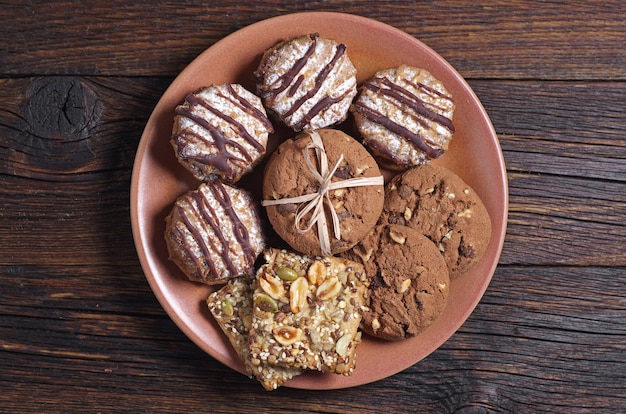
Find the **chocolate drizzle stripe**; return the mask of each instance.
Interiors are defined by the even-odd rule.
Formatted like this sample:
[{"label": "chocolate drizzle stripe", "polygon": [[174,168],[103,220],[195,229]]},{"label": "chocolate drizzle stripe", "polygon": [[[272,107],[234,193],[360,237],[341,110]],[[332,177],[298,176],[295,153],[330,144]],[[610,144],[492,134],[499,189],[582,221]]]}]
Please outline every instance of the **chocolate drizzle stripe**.
[{"label": "chocolate drizzle stripe", "polygon": [[[184,225],[191,235],[202,252],[202,258],[210,270],[214,275],[216,270],[213,262],[210,258],[210,252],[200,233],[190,221],[186,211],[177,203],[177,209]],[[194,253],[189,244],[185,243],[185,247],[190,257],[194,258],[195,263],[199,272],[202,267],[200,265],[199,260]],[[198,274],[199,278],[204,280],[206,275]],[[184,240],[186,235],[181,234]]]},{"label": "chocolate drizzle stripe", "polygon": [[[219,220],[214,220],[218,217],[215,211],[207,202],[204,195],[199,191],[191,193],[201,217],[201,222],[208,224],[211,228],[212,232],[218,239],[222,247],[221,249],[217,249],[216,245],[212,245],[213,249],[219,253],[222,260],[231,275],[237,274],[237,270],[230,256],[230,247],[228,242],[224,236]],[[208,184],[210,189],[213,185]]]},{"label": "chocolate drizzle stripe", "polygon": [[[430,125],[421,117],[417,114],[413,113],[407,113],[407,115],[414,121],[418,123],[424,127],[424,128],[429,129]],[[426,137],[421,136],[425,143],[431,147],[437,148],[438,144],[430,139]],[[394,100],[388,102],[389,105],[393,105],[395,107],[402,112],[403,108],[402,103]]]},{"label": "chocolate drizzle stripe", "polygon": [[[237,101],[231,101],[242,109],[248,114],[252,116],[262,123],[262,124],[268,131],[270,133],[275,132],[272,124],[268,118],[264,113],[235,91],[234,87],[230,84],[227,84],[227,88],[231,94]],[[265,150],[263,147],[263,151]]]},{"label": "chocolate drizzle stripe", "polygon": [[293,97],[304,80],[304,76],[302,75],[301,74],[291,86],[287,94],[289,97]]},{"label": "chocolate drizzle stripe", "polygon": [[262,95],[266,99],[275,98],[279,94],[289,87],[295,77],[306,64],[309,59],[313,54],[317,46],[317,42],[318,34],[311,34],[310,38],[312,41],[304,55],[295,62],[292,68],[279,77],[274,84],[281,82],[279,86],[273,89],[269,89]]},{"label": "chocolate drizzle stripe", "polygon": [[209,184],[208,186],[215,198],[220,204],[231,221],[235,236],[241,248],[246,260],[246,268],[248,269],[252,268],[256,257],[254,250],[250,242],[248,232],[246,226],[242,223],[232,205],[232,202],[228,193],[223,185],[218,183]]},{"label": "chocolate drizzle stripe", "polygon": [[433,148],[426,144],[422,137],[406,128],[394,122],[380,113],[358,102],[354,106],[355,111],[369,120],[373,122],[381,125],[390,131],[410,141],[419,149],[432,159],[437,158],[442,155],[444,151],[439,148]]},{"label": "chocolate drizzle stripe", "polygon": [[[216,154],[209,154],[197,156],[195,158],[215,167],[229,175],[235,174],[233,167],[228,162],[232,160],[241,160],[229,151],[227,147],[236,148],[249,163],[252,159],[250,156],[240,144],[225,137],[220,130],[212,125],[204,119],[194,114],[190,108],[179,107],[175,110],[177,114],[188,118],[208,131],[212,136],[214,145],[218,150]],[[189,131],[183,131],[180,135],[174,138],[178,144],[184,141],[184,134],[191,134],[201,139],[210,145],[211,143],[199,135]]]},{"label": "chocolate drizzle stripe", "polygon": [[[193,94],[187,97],[187,101],[192,105],[198,105],[203,107],[216,116],[222,119],[233,126],[241,136],[246,141],[260,152],[264,152],[265,148],[255,138],[250,135],[244,126],[233,118],[227,115],[213,107],[205,100]],[[244,150],[244,157],[251,159],[251,156]],[[226,99],[231,103],[235,103],[230,99],[223,95],[219,95]],[[235,92],[234,96],[238,96]]]},{"label": "chocolate drizzle stripe", "polygon": [[453,99],[449,96],[427,85],[420,82],[415,83],[405,79],[405,81],[416,89],[424,91],[426,93],[431,96],[434,96],[442,98],[451,102],[453,102]]},{"label": "chocolate drizzle stripe", "polygon": [[228,173],[232,176],[235,172],[228,163],[244,168],[248,165],[249,161],[226,152],[221,152],[214,154],[198,152],[194,157],[184,153],[186,152],[187,147],[192,144],[192,138],[203,141],[208,145],[212,145],[212,142],[207,141],[205,137],[190,130],[187,130],[180,134],[173,137],[178,147],[178,153],[180,157],[185,159],[196,160],[204,164],[216,166],[226,173]]},{"label": "chocolate drizzle stripe", "polygon": [[317,115],[321,112],[327,109],[334,104],[343,100],[350,92],[350,90],[346,90],[341,96],[335,97],[326,96],[319,101],[310,109],[308,113],[303,116],[298,123],[295,124],[293,128],[296,130],[301,130],[306,125]]},{"label": "chocolate drizzle stripe", "polygon": [[200,269],[202,269],[202,266],[200,262],[200,258],[193,254],[193,249],[187,239],[185,231],[181,226],[175,226],[174,230],[178,234],[178,238],[182,243],[184,251],[186,252],[188,257],[192,260],[194,264],[194,268],[197,270],[196,274],[197,278],[202,279],[204,276],[200,273]]},{"label": "chocolate drizzle stripe", "polygon": [[315,96],[328,76],[339,60],[345,53],[346,46],[340,43],[336,48],[335,53],[332,58],[318,74],[316,77],[314,87],[305,93],[306,94],[297,100],[287,112],[282,116],[286,118],[290,116],[294,113],[308,100]]},{"label": "chocolate drizzle stripe", "polygon": [[409,107],[415,112],[420,115],[443,126],[453,133],[455,130],[451,120],[446,117],[435,112],[426,107],[424,101],[406,89],[392,82],[386,78],[377,78],[376,80],[389,89],[383,88],[373,82],[368,82],[363,85],[368,89],[394,99]]}]

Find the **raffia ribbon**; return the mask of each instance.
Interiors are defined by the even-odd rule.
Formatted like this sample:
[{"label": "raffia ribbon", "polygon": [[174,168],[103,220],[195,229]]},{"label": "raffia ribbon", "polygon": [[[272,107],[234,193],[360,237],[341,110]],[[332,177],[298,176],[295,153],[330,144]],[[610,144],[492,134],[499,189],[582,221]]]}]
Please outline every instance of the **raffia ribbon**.
[{"label": "raffia ribbon", "polygon": [[[332,177],[344,158],[342,153],[333,167],[329,168],[327,155],[320,135],[314,131],[307,131],[312,142],[307,145],[303,152],[305,162],[310,171],[319,184],[318,192],[304,195],[274,200],[264,200],[260,202],[264,206],[287,204],[300,204],[295,220],[295,226],[297,231],[302,234],[311,230],[316,223],[322,256],[329,256],[331,253],[330,238],[327,226],[328,220],[325,213],[324,204],[328,205],[332,223],[334,236],[337,240],[341,240],[340,221],[331,201],[329,192],[336,189],[352,187],[380,185],[384,185],[383,176],[371,177],[360,177],[331,182]],[[313,165],[309,153],[309,149],[314,149],[319,164],[317,168]],[[309,212],[313,213],[303,228],[302,221]]]}]

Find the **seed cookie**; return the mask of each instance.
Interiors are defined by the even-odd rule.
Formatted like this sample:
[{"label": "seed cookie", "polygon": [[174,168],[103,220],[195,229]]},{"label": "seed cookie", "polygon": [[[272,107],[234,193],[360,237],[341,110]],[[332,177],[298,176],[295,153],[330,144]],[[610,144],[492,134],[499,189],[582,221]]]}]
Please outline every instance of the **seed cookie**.
[{"label": "seed cookie", "polygon": [[405,65],[380,71],[372,78],[361,85],[358,96],[351,109],[354,115],[355,121],[364,143],[386,167],[395,170],[403,170],[440,157],[447,148],[455,129],[452,121],[455,105],[450,94],[441,82],[425,70]]},{"label": "seed cookie", "polygon": [[266,51],[255,74],[258,80],[257,85],[258,92],[268,110],[289,127],[296,131],[307,129],[318,129],[339,123],[346,119],[350,105],[357,92],[356,71],[346,52],[346,46],[331,39],[322,38],[317,34],[310,34],[282,42]]},{"label": "seed cookie", "polygon": [[250,342],[250,356],[252,361],[288,367],[351,375],[355,366],[356,347],[361,342],[361,334],[358,330],[368,285],[368,280],[361,265],[343,258],[331,257],[311,257],[276,249],[269,249],[264,255],[266,263],[260,267],[253,283],[253,318],[249,336]]},{"label": "seed cookie", "polygon": [[399,225],[379,225],[359,244],[341,256],[362,264],[370,280],[368,310],[363,313],[362,328],[366,333],[385,340],[396,341],[417,335],[434,322],[442,312],[446,305],[449,291],[449,279],[447,267],[437,247],[427,238],[417,231],[408,227]]},{"label": "seed cookie", "polygon": [[274,130],[272,125],[259,98],[238,84],[222,84],[202,88],[188,95],[184,103],[176,108],[171,142],[180,163],[201,181],[212,181],[219,179],[229,183],[234,183],[253,168],[265,154],[269,134]]},{"label": "seed cookie", "polygon": [[258,206],[246,191],[220,182],[202,183],[196,190],[189,192],[178,199],[166,220],[165,238],[169,254],[170,260],[174,261],[190,280],[210,284],[222,283],[231,278],[245,274],[254,275],[254,261],[267,245],[258,212]]},{"label": "seed cookie", "polygon": [[419,231],[435,243],[446,261],[451,280],[471,269],[482,257],[489,243],[491,235],[491,219],[482,201],[475,191],[456,174],[443,167],[427,164],[409,170],[395,177],[386,186],[384,209],[379,222],[406,225]]},{"label": "seed cookie", "polygon": [[266,361],[254,361],[250,358],[249,331],[252,324],[252,298],[251,279],[247,277],[240,277],[229,280],[225,286],[209,295],[207,299],[207,304],[211,313],[235,350],[244,363],[247,372],[255,377],[267,391],[276,389],[292,378],[300,374],[301,370],[295,368],[283,367],[270,364]]}]

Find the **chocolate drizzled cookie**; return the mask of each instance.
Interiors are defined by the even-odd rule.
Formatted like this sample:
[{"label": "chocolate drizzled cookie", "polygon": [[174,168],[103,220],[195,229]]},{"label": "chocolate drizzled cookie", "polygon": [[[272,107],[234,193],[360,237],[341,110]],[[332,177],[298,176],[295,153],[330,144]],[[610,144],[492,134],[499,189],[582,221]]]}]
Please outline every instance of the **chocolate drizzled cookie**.
[{"label": "chocolate drizzled cookie", "polygon": [[435,245],[417,230],[401,225],[378,225],[361,242],[341,256],[362,264],[370,280],[370,288],[366,311],[363,315],[362,326],[365,332],[385,340],[396,341],[415,336],[432,324],[442,313],[446,305],[449,292],[449,276],[446,264]]},{"label": "chocolate drizzled cookie", "polygon": [[385,166],[392,169],[399,170],[422,164],[431,159],[436,159],[444,153],[455,130],[452,119],[455,106],[451,96],[440,81],[433,77],[428,71],[404,65],[394,68],[381,71],[362,85],[357,99],[351,109],[354,114],[357,127],[363,138],[364,142]]},{"label": "chocolate drizzled cookie", "polygon": [[245,274],[250,275],[254,274],[254,262],[266,245],[256,205],[248,193],[241,189],[219,182],[200,184],[199,189],[188,192],[177,200],[172,211],[166,219],[166,227],[165,238],[171,260],[175,262],[190,280],[210,284],[222,283],[231,278]]},{"label": "chocolate drizzled cookie", "polygon": [[273,133],[273,127],[259,98],[238,84],[223,84],[203,88],[188,95],[184,103],[176,108],[176,113],[171,141],[179,162],[201,181],[212,181],[218,179],[231,183],[238,181],[242,175],[251,170],[265,153],[269,133]]},{"label": "chocolate drizzled cookie", "polygon": [[267,108],[289,127],[296,131],[307,129],[317,129],[336,124],[345,120],[352,100],[356,94],[356,69],[346,53],[346,46],[330,39],[321,38],[318,34],[310,34],[282,42],[266,51],[255,74],[258,80],[257,89]]}]

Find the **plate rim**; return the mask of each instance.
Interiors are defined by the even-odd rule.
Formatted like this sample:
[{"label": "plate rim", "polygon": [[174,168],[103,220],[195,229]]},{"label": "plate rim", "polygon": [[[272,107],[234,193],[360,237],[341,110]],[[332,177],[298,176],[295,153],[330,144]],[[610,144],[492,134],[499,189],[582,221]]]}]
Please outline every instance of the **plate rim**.
[{"label": "plate rim", "polygon": [[[220,48],[222,44],[231,42],[255,29],[273,25],[289,19],[326,19],[341,20],[373,26],[378,30],[383,30],[394,36],[399,36],[409,43],[415,43],[440,64],[446,67],[472,98],[484,120],[497,153],[497,168],[501,174],[497,183],[503,188],[502,211],[502,225],[497,233],[498,242],[495,259],[486,270],[488,274],[477,289],[479,293],[471,306],[464,309],[462,316],[450,335],[443,338],[437,346],[421,358],[405,367],[385,372],[366,381],[352,384],[347,381],[344,386],[341,381],[332,381],[330,386],[313,387],[309,384],[305,387],[298,386],[295,380],[290,381],[283,386],[294,388],[302,388],[326,390],[353,387],[381,380],[404,370],[424,359],[454,335],[472,313],[481,300],[493,277],[501,256],[508,223],[509,195],[507,173],[503,154],[497,134],[487,113],[474,91],[453,66],[434,50],[417,38],[395,27],[374,19],[349,13],[322,11],[310,11],[285,14],[258,21],[243,27],[223,37],[208,47],[187,64],[170,83],[157,102],[149,117],[138,144],[131,177],[130,206],[131,226],[135,248],[143,271],[153,293],[168,316],[186,336],[202,350],[226,366],[245,374],[242,364],[232,360],[232,356],[212,352],[196,333],[187,326],[180,326],[183,322],[167,298],[159,282],[153,273],[148,252],[142,241],[142,231],[139,218],[141,198],[137,190],[140,183],[141,167],[149,145],[147,135],[149,126],[153,124],[156,111],[164,97],[173,89],[186,70],[203,60],[205,55],[211,53],[211,49]],[[233,368],[232,363],[239,366]]]}]

